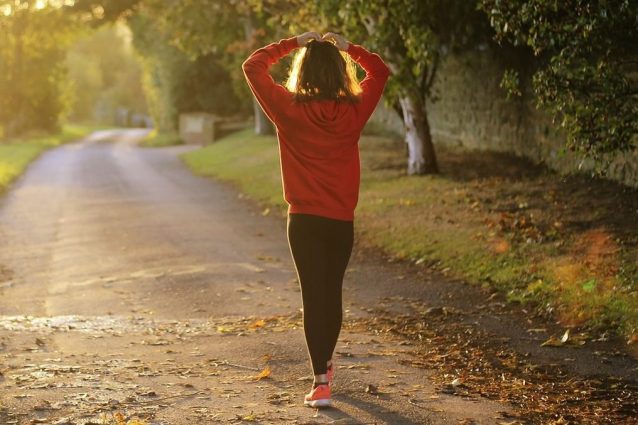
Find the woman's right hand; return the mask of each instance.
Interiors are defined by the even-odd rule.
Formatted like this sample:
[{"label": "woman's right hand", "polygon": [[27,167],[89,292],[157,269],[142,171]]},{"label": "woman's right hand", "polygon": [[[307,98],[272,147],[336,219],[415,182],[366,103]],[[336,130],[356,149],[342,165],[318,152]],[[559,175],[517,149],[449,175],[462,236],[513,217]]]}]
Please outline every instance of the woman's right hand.
[{"label": "woman's right hand", "polygon": [[307,32],[297,36],[297,41],[299,46],[301,47],[305,46],[308,42],[314,39],[315,40],[319,41],[321,40],[321,36],[319,33],[315,32]]},{"label": "woman's right hand", "polygon": [[345,51],[349,48],[349,43],[344,37],[339,34],[338,34],[331,32],[327,32],[329,33],[324,34],[322,38],[322,40],[326,41],[330,41],[334,43],[339,50]]}]

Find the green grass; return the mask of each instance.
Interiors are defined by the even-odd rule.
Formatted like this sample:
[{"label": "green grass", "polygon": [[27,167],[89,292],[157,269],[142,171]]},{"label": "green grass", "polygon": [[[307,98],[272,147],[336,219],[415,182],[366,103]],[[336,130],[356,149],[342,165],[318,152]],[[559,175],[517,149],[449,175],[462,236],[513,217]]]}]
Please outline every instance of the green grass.
[{"label": "green grass", "polygon": [[[604,256],[598,271],[584,267],[585,261],[574,252],[577,246],[589,246],[587,229],[568,232],[552,239],[553,233],[548,231],[547,241],[531,243],[516,238],[517,234],[499,228],[500,215],[488,207],[501,202],[539,202],[532,189],[545,186],[560,187],[560,179],[550,176],[514,180],[460,178],[452,172],[434,176],[409,177],[404,175],[405,146],[390,134],[375,135],[368,131],[361,137],[362,183],[356,221],[359,243],[384,250],[390,256],[433,266],[448,275],[500,291],[509,302],[532,303],[540,313],[556,317],[565,325],[588,325],[592,330],[611,329],[627,336],[636,335],[638,327],[638,299],[636,295],[637,257],[635,250],[620,248],[617,257]],[[183,154],[182,158],[194,172],[233,183],[240,191],[268,208],[277,209],[284,215],[286,206],[283,200],[276,138],[272,136],[256,136],[249,129],[228,136],[209,146]],[[559,207],[555,212],[550,201],[541,208],[549,223],[562,219]],[[587,210],[577,208],[578,199],[563,198],[562,203],[573,204],[577,214],[587,214]],[[441,163],[451,164],[455,157],[441,149]],[[621,265],[617,272],[609,273],[610,265],[615,262]],[[492,198],[491,202],[477,203],[476,199]],[[460,161],[459,169],[464,169],[467,164]],[[592,198],[582,195],[587,203]],[[472,154],[464,159],[472,162]],[[488,170],[494,164],[486,163]]]},{"label": "green grass", "polygon": [[39,154],[45,150],[82,137],[96,129],[97,127],[85,125],[68,124],[64,126],[60,133],[51,135],[38,135],[9,140],[0,142],[0,192],[6,189],[8,185],[20,175],[26,168],[30,162],[37,158]]},{"label": "green grass", "polygon": [[154,128],[140,144],[140,146],[149,147],[160,147],[178,145],[183,144],[183,142],[177,133],[160,133]]}]

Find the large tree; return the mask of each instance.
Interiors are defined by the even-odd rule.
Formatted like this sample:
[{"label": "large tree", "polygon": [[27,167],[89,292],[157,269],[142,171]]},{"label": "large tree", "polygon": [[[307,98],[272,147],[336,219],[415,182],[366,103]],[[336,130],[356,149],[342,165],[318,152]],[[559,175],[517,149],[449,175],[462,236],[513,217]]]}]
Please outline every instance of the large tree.
[{"label": "large tree", "polygon": [[408,146],[408,174],[418,174],[435,173],[439,171],[427,114],[427,105],[436,99],[432,90],[440,62],[449,54],[476,47],[489,38],[488,23],[484,15],[477,10],[477,2],[472,0],[385,0],[381,1],[351,0],[345,2],[338,0],[315,0],[314,6],[328,25],[340,30],[355,42],[364,43],[371,49],[380,52],[393,72],[386,91],[386,97],[400,114],[405,125],[405,139]]},{"label": "large tree", "polygon": [[[528,47],[536,57],[537,66],[532,79],[532,88],[540,106],[547,108],[566,133],[566,147],[596,161],[600,171],[604,171],[608,162],[618,153],[631,151],[637,148],[638,118],[638,2],[630,0],[598,1],[582,0],[512,0],[508,1],[481,0],[482,7],[489,16],[498,40]],[[520,92],[518,85],[519,76],[516,70],[508,70],[502,83],[513,93]]]}]

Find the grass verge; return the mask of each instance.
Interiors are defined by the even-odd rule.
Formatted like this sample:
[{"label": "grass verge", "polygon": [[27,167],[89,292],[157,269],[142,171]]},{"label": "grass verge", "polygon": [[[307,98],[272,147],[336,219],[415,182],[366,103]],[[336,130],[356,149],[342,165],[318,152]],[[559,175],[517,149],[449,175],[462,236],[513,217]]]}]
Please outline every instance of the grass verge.
[{"label": "grass verge", "polygon": [[[356,223],[360,244],[383,249],[389,255],[435,268],[450,276],[492,288],[504,294],[509,302],[529,304],[537,314],[559,320],[565,327],[576,327],[593,332],[612,331],[627,338],[629,342],[638,342],[638,230],[634,219],[638,210],[638,191],[600,180],[594,180],[581,176],[561,176],[519,158],[497,153],[464,151],[439,148],[441,175],[412,177],[405,176],[405,148],[402,142],[386,134],[378,136],[367,134],[361,138],[362,183]],[[234,183],[242,193],[260,202],[269,212],[272,207],[285,215],[286,206],[282,198],[277,142],[274,136],[255,136],[250,129],[227,136],[214,144],[181,156],[194,172]]]},{"label": "grass verge", "polygon": [[167,146],[178,145],[183,144],[183,142],[177,133],[160,133],[154,128],[141,143],[140,141],[140,146],[149,147],[162,147]]},{"label": "grass verge", "polygon": [[87,125],[68,124],[64,125],[60,133],[51,135],[39,135],[26,137],[4,141],[0,141],[0,193],[7,188],[9,184],[23,172],[30,162],[37,158],[39,154],[45,150],[82,137],[97,129],[98,127]]}]

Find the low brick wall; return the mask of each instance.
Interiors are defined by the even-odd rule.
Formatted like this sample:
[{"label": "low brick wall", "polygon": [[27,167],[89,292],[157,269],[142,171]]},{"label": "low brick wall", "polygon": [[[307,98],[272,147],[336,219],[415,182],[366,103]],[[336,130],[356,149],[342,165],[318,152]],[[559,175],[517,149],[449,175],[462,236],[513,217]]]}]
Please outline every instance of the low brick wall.
[{"label": "low brick wall", "polygon": [[[469,149],[508,152],[531,159],[536,162],[543,162],[556,171],[567,173],[571,172],[591,170],[592,165],[589,161],[583,162],[570,152],[559,155],[564,138],[552,123],[548,115],[536,109],[532,101],[524,98],[508,100],[504,91],[499,85],[505,65],[495,52],[487,50],[448,57],[440,66],[434,89],[440,100],[428,105],[428,114],[435,144],[461,146]],[[638,188],[638,152],[617,156],[608,171],[608,178]],[[375,112],[373,119],[400,133],[403,133],[403,123],[396,113],[380,105]]]}]

